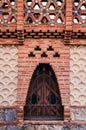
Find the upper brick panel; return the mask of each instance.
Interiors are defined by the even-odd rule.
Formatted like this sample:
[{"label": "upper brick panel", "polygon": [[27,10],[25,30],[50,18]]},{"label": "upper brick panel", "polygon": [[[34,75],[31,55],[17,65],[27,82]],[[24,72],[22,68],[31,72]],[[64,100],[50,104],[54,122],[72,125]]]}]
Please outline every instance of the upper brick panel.
[{"label": "upper brick panel", "polygon": [[[31,30],[32,29],[36,28],[36,27],[41,29],[39,30],[47,30],[48,28],[49,27],[54,26],[55,30],[56,29],[60,27],[61,28],[59,29],[64,28],[65,20],[65,0],[48,0],[50,1],[46,0],[24,0],[24,23],[26,28],[27,26],[27,25],[31,27],[32,26]],[[29,29],[30,31],[30,28]]]},{"label": "upper brick panel", "polygon": [[[86,0],[42,0],[0,0],[0,44],[21,44],[24,42],[24,38],[53,38],[64,39],[66,45],[67,44],[77,44],[72,40],[79,39],[86,39]],[[9,41],[10,39],[10,43]]]},{"label": "upper brick panel", "polygon": [[17,19],[17,4],[16,0],[0,0],[0,26],[2,29],[2,31],[4,27],[8,28],[6,27],[11,28],[11,26],[13,31],[13,27],[17,26],[16,25]]},{"label": "upper brick panel", "polygon": [[[74,31],[83,30],[85,33],[86,29],[86,0],[73,0],[72,4],[73,4],[72,12],[73,18],[72,20],[73,24],[73,29]],[[76,27],[77,27],[77,28],[76,29]]]}]

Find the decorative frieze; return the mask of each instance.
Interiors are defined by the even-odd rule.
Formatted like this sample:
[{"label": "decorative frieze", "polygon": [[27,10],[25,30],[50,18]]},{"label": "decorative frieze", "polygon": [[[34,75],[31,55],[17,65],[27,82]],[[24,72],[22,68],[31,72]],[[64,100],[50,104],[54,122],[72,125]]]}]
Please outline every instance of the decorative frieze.
[{"label": "decorative frieze", "polygon": [[73,22],[75,24],[81,24],[82,26],[86,26],[86,0],[76,0],[78,1],[74,0],[73,1],[73,8],[72,8]]},{"label": "decorative frieze", "polygon": [[41,24],[47,24],[53,26],[60,23],[60,24],[64,24],[65,22],[65,0],[60,0],[62,1],[56,0],[52,0],[48,1],[46,0],[38,1],[40,0],[35,1],[35,0],[32,1],[24,0],[24,6],[25,14],[24,12],[25,19],[24,23],[27,24],[32,24],[36,26],[40,25]]}]

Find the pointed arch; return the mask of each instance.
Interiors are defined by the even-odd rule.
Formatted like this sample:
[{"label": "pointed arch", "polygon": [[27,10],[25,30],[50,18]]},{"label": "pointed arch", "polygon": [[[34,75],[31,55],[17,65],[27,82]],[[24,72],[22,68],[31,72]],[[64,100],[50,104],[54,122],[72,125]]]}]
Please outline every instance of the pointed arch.
[{"label": "pointed arch", "polygon": [[58,85],[56,77],[52,68],[49,64],[39,64],[36,68],[32,76],[29,88],[27,95],[26,101],[26,105],[24,107],[24,119],[26,120],[30,119],[28,120],[40,120],[38,119],[43,120],[63,120],[63,110],[64,112],[61,100],[61,98]]}]

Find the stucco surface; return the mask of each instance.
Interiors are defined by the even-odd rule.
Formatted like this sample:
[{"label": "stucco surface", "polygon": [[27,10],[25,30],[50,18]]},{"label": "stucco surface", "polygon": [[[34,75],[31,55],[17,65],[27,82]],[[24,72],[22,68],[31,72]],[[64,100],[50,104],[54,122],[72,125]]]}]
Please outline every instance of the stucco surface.
[{"label": "stucco surface", "polygon": [[86,97],[86,47],[82,46],[74,46],[76,47],[71,47],[70,52],[70,97],[71,105],[78,106],[86,106],[86,99],[85,101]]},{"label": "stucco surface", "polygon": [[17,88],[18,72],[18,50],[16,46],[4,46],[0,45],[0,106],[9,106],[18,104],[16,103],[17,101]]}]

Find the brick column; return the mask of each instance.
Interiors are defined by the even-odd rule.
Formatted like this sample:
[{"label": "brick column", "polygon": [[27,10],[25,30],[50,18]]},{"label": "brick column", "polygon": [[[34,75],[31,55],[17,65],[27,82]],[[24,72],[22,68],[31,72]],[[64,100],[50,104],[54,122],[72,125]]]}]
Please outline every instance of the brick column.
[{"label": "brick column", "polygon": [[17,15],[17,34],[19,43],[22,44],[24,40],[24,12],[23,7],[24,9],[23,4],[24,6],[23,1],[24,0],[18,0],[17,7],[18,14]]},{"label": "brick column", "polygon": [[69,40],[71,39],[72,25],[72,0],[66,0],[66,22],[65,35],[65,44],[69,44]]}]

